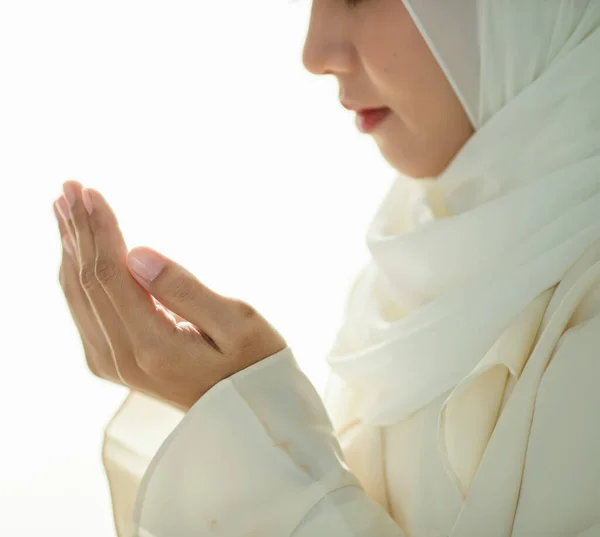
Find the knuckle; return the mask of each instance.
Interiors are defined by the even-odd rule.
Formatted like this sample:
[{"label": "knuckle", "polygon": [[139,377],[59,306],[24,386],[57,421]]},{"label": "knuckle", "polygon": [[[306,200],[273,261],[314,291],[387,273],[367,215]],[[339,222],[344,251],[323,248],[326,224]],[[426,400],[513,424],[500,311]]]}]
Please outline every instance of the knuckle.
[{"label": "knuckle", "polygon": [[256,311],[252,308],[247,306],[241,306],[241,313],[233,337],[232,337],[235,348],[241,351],[246,351],[256,345],[260,340],[260,324],[255,321],[258,319]]},{"label": "knuckle", "polygon": [[249,320],[257,318],[257,312],[255,308],[249,304],[239,299],[234,300],[235,305],[238,310],[239,316],[244,320]]},{"label": "knuckle", "polygon": [[194,290],[193,283],[187,278],[183,277],[179,277],[172,282],[169,289],[169,293],[173,298],[179,302],[189,302],[193,301],[194,295]]},{"label": "knuckle", "polygon": [[116,264],[111,260],[107,258],[97,258],[94,269],[95,278],[102,284],[107,284],[111,282],[117,278],[119,274],[119,270]]},{"label": "knuckle", "polygon": [[95,271],[93,265],[89,263],[82,263],[79,272],[79,276],[80,282],[82,287],[87,290],[91,290],[95,288],[97,284],[97,280],[95,275]]}]

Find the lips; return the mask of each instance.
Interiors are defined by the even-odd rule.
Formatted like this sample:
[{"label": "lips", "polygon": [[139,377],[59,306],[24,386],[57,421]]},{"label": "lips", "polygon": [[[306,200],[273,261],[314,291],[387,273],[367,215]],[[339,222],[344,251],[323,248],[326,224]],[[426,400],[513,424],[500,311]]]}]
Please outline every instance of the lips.
[{"label": "lips", "polygon": [[391,110],[386,107],[385,108],[369,109],[357,112],[356,123],[359,130],[364,133],[370,132],[376,128],[382,120],[383,120],[387,117]]}]

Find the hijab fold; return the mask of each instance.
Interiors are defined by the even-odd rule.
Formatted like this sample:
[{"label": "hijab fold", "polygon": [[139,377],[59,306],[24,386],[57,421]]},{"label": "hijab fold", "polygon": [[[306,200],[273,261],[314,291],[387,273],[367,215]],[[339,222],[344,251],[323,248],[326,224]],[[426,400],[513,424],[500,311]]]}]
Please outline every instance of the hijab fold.
[{"label": "hijab fold", "polygon": [[[440,400],[438,434],[442,459],[464,499],[483,503],[470,513],[515,508],[519,488],[499,481],[519,482],[538,387],[546,367],[573,317],[600,286],[600,71],[600,2],[596,0],[548,0],[542,3],[513,0],[404,0],[474,124],[475,132],[439,177],[397,177],[376,212],[365,238],[373,258],[356,277],[348,298],[345,320],[327,357],[331,370],[324,399],[337,432],[358,421],[377,427],[396,425],[434,400]],[[506,491],[505,503],[484,505],[485,492],[495,485]],[[481,536],[509,535],[510,528],[481,527]],[[495,481],[485,470],[486,459],[503,470]],[[477,522],[459,519],[452,535],[467,535],[460,529]],[[451,10],[452,24],[441,15]],[[470,446],[463,454],[457,446]],[[497,433],[508,426],[510,434]]]}]

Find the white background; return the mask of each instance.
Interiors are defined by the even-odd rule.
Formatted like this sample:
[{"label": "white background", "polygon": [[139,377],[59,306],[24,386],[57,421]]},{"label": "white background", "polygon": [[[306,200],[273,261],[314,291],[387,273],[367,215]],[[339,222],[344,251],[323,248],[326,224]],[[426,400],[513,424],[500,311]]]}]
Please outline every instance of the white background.
[{"label": "white background", "polygon": [[317,77],[305,71],[301,59],[310,6],[309,0],[211,1],[157,1],[106,0],[102,2],[7,0],[0,1],[0,136],[2,321],[0,395],[0,536],[110,537],[114,535],[109,493],[100,458],[104,427],[128,391],[94,377],[86,368],[82,346],[58,282],[61,248],[52,206],[66,179],[75,179],[102,192],[115,209],[129,247],[148,245],[185,265],[208,287],[251,303],[282,333],[311,380],[322,391],[326,373],[325,357],[338,328],[349,283],[369,255],[365,242],[366,228],[395,175],[370,138],[357,132],[353,115],[338,104],[338,83],[334,77]]}]

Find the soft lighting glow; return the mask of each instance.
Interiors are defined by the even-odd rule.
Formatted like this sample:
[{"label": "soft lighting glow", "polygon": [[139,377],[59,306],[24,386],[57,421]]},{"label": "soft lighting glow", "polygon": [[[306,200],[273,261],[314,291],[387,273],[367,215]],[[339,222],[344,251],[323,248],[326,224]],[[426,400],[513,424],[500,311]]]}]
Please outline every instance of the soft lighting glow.
[{"label": "soft lighting glow", "polygon": [[1,214],[3,309],[12,313],[3,323],[0,467],[0,536],[106,537],[114,534],[108,488],[101,464],[102,431],[128,391],[90,375],[80,339],[58,282],[61,247],[52,207],[64,181],[73,178],[102,192],[115,209],[129,247],[148,245],[175,259],[218,292],[249,301],[283,334],[316,387],[322,390],[326,376],[324,358],[340,325],[343,305],[350,280],[368,256],[364,236],[368,222],[394,176],[373,145],[355,130],[351,116],[337,102],[337,82],[330,77],[320,79],[305,72],[300,59],[310,3],[292,5],[276,0],[262,2],[160,3],[114,0],[100,3],[32,0],[4,3],[0,20],[0,134],[3,210]]}]

